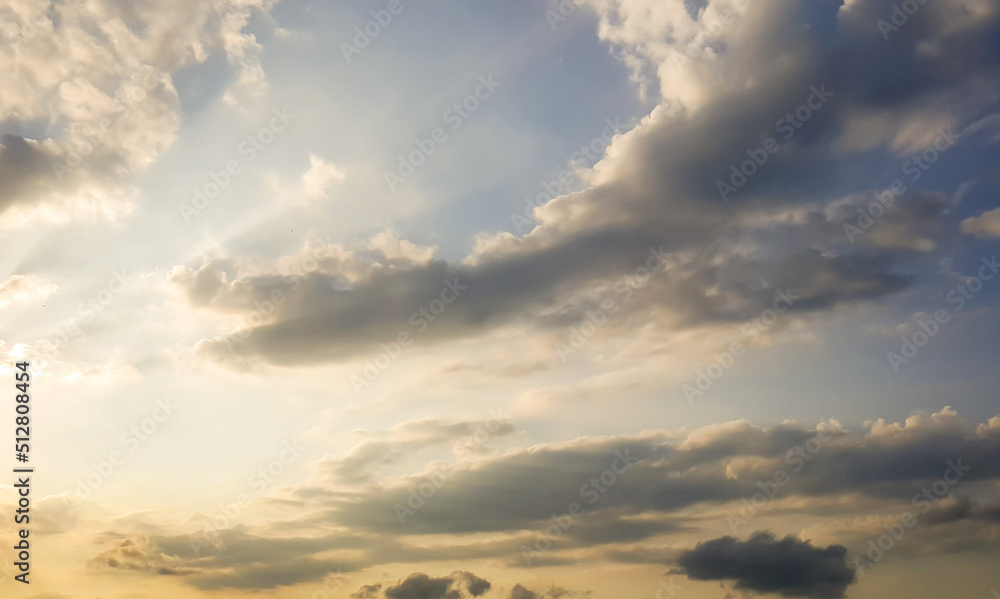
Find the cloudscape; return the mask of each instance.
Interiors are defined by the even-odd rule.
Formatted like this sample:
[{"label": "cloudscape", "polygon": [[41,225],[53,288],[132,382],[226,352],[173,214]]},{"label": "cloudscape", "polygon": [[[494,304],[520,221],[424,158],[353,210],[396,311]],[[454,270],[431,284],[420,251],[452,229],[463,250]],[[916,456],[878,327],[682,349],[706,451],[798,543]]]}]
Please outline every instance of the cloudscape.
[{"label": "cloudscape", "polygon": [[1000,0],[338,0],[0,0],[0,365],[6,474],[0,478],[0,596],[32,599],[479,599],[979,598],[1000,599],[1000,318]]}]

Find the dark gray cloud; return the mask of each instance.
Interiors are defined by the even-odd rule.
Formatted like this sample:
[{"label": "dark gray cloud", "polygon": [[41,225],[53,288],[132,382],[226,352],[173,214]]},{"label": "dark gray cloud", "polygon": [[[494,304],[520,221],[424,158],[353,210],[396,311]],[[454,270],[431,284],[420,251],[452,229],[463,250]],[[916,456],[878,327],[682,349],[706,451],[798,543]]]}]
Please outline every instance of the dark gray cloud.
[{"label": "dark gray cloud", "polygon": [[375,599],[379,596],[379,592],[383,586],[379,583],[364,585],[356,592],[351,594],[352,599]]},{"label": "dark gray cloud", "polygon": [[[79,195],[87,195],[99,191],[120,197],[107,205],[109,212],[125,209],[129,201],[126,186],[120,173],[124,168],[123,160],[108,154],[107,148],[99,147],[81,163],[74,162],[62,153],[54,152],[50,146],[22,136],[3,133],[0,137],[0,181],[5,182],[0,192],[0,215],[12,208],[28,208],[45,203],[63,210],[68,216],[78,209],[69,198]],[[66,166],[69,161],[74,167]]]},{"label": "dark gray cloud", "polygon": [[963,520],[967,520],[987,522],[1000,522],[1000,503],[977,501],[965,496],[949,497],[933,505],[927,513],[922,516],[922,522],[929,524],[946,524]]},{"label": "dark gray cloud", "polygon": [[553,585],[547,591],[539,592],[533,591],[518,583],[510,590],[509,599],[558,599],[564,596],[581,594],[586,596],[589,592],[580,593],[567,590],[567,589]]},{"label": "dark gray cloud", "polygon": [[509,599],[539,599],[538,594],[526,588],[520,584],[516,584],[511,591]]},{"label": "dark gray cloud", "polygon": [[847,549],[839,544],[824,548],[812,547],[811,543],[789,535],[779,540],[770,532],[758,532],[745,541],[728,536],[700,543],[679,557],[678,564],[691,580],[710,580],[735,581],[735,589],[752,592],[776,594],[787,597],[804,597],[820,599],[838,599],[844,596],[848,586],[855,581],[855,575],[846,562]]},{"label": "dark gray cloud", "polygon": [[384,592],[385,599],[459,599],[464,596],[466,592],[473,597],[477,597],[485,593],[491,586],[489,582],[468,572],[459,571],[445,577],[433,578],[423,573],[412,574],[404,580],[393,586],[386,588]]},{"label": "dark gray cloud", "polygon": [[50,165],[51,159],[47,159],[40,149],[30,143],[22,137],[5,134],[0,139],[0,179],[5,182],[3,189],[0,193],[0,212],[27,194],[38,194],[37,179],[44,176],[55,177]]},{"label": "dark gray cloud", "polygon": [[467,572],[456,573],[461,579],[468,593],[474,597],[480,596],[491,589],[491,583],[483,578],[478,577],[471,573]]}]

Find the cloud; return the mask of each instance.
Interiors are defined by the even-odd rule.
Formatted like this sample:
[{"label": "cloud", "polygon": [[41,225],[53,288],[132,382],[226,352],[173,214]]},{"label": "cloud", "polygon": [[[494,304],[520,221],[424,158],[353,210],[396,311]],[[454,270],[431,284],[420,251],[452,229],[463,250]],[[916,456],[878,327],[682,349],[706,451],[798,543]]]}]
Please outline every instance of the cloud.
[{"label": "cloud", "polygon": [[29,274],[25,275],[13,275],[0,282],[0,311],[14,304],[27,302],[38,303],[56,291],[57,286],[34,275]]},{"label": "cloud", "polygon": [[491,588],[491,584],[487,581],[468,572],[459,571],[445,577],[434,578],[422,573],[414,573],[396,585],[386,588],[384,592],[385,599],[459,599],[464,596],[463,590],[473,597],[479,597]]},{"label": "cloud", "polygon": [[968,497],[947,497],[936,504],[922,517],[922,521],[928,524],[945,524],[965,520],[988,522],[1000,522],[1000,503],[976,501]]},{"label": "cloud", "polygon": [[334,183],[343,181],[346,177],[346,172],[334,165],[325,161],[314,154],[310,154],[310,169],[304,173],[302,178],[303,190],[306,198],[313,201],[328,198],[328,190]]},{"label": "cloud", "polygon": [[[202,590],[233,589],[267,589],[319,581],[331,575],[359,570],[359,562],[356,558],[341,556],[339,560],[329,556],[333,552],[344,550],[355,552],[368,548],[368,539],[346,528],[321,525],[302,537],[291,535],[281,526],[256,526],[251,529],[247,526],[240,525],[215,531],[210,537],[205,535],[205,528],[186,530],[185,534],[171,535],[162,534],[151,539],[163,553],[178,557],[185,564],[198,570],[196,575],[185,577],[185,583]],[[203,518],[194,518],[195,527],[203,523]]]},{"label": "cloud", "polygon": [[[763,526],[771,513],[787,518],[802,514],[814,523],[809,538],[863,550],[868,539],[904,511],[918,512],[911,498],[932,486],[956,459],[970,468],[962,477],[962,490],[973,497],[990,497],[1000,475],[1000,416],[978,425],[964,421],[948,408],[933,414],[917,414],[902,422],[871,421],[865,431],[801,426],[790,422],[767,428],[736,420],[689,431],[649,431],[639,435],[583,439],[508,450],[455,464],[444,481],[400,524],[395,507],[412,501],[413,489],[428,480],[424,473],[381,478],[350,487],[329,473],[338,471],[337,457],[326,457],[312,466],[320,475],[255,502],[247,511],[273,517],[223,530],[196,555],[191,548],[192,530],[130,542],[100,555],[95,561],[154,574],[157,565],[188,573],[183,582],[201,589],[266,588],[316,581],[331,571],[351,571],[402,563],[438,563],[449,560],[493,559],[512,567],[526,567],[521,556],[553,522],[553,514],[571,522],[533,563],[539,565],[603,563],[662,564],[678,560],[678,542],[725,525],[729,515],[743,509],[742,501],[762,491],[759,484],[783,470],[788,480],[756,514]],[[920,517],[925,526],[913,530],[913,548],[924,555],[996,550],[999,521],[995,503],[955,499],[936,501]],[[415,575],[384,588],[386,597],[475,595],[487,587],[484,580],[458,571],[447,577]],[[775,569],[789,556],[801,556],[809,564],[833,564],[818,558],[823,549],[803,549],[803,542],[760,538],[715,543],[739,557],[763,546]],[[467,432],[466,424],[420,421],[403,426],[393,434],[402,438],[435,440]],[[836,567],[825,592],[819,570],[803,570],[816,578],[813,597],[834,596]],[[354,449],[341,459],[356,470],[360,454]],[[583,509],[574,517],[564,516],[574,501]],[[703,572],[692,561],[691,575]],[[747,585],[764,583],[748,577]]]},{"label": "cloud", "polygon": [[[687,329],[748,320],[769,307],[777,290],[791,288],[803,299],[791,309],[796,317],[891,298],[916,284],[912,262],[933,260],[957,242],[951,210],[961,197],[956,191],[913,186],[902,170],[909,155],[933,143],[941,127],[959,130],[982,120],[1000,91],[995,49],[987,41],[1000,31],[1000,11],[981,6],[971,13],[954,1],[923,8],[888,45],[876,27],[880,3],[820,1],[817,10],[806,11],[803,3],[714,1],[694,14],[680,2],[587,0],[600,19],[599,35],[614,48],[657,104],[632,130],[617,134],[597,164],[584,174],[590,187],[555,198],[532,212],[537,227],[519,237],[503,232],[481,234],[473,252],[459,260],[432,260],[430,251],[382,233],[368,247],[384,254],[349,269],[319,268],[305,274],[294,300],[284,304],[242,344],[209,336],[196,346],[201,357],[241,366],[252,360],[278,365],[345,361],[407,332],[421,346],[484,335],[504,326],[524,327],[543,335],[584,319],[587,312],[613,296],[612,284],[644,267],[654,247],[661,261],[656,274],[601,334],[625,336],[640,322],[666,335]],[[216,308],[259,301],[283,284],[275,272],[227,272],[231,285],[218,291]],[[882,218],[856,240],[844,231],[897,178],[908,184]],[[768,138],[779,145],[726,202],[718,191]],[[417,313],[446,292],[446,280],[464,286],[462,295],[431,321]],[[976,150],[974,128],[962,134],[939,162]],[[208,263],[204,277],[218,280],[225,265]],[[713,27],[727,9],[733,13],[724,28]],[[970,179],[989,178],[988,168],[969,173]],[[197,289],[188,287],[190,301],[198,302]],[[807,107],[809,119],[794,120]]]},{"label": "cloud", "polygon": [[0,212],[6,216],[2,229],[14,229],[36,220],[59,224],[73,218],[111,222],[119,220],[131,214],[135,209],[135,190],[121,177],[114,174],[115,165],[121,166],[121,156],[107,156],[107,147],[97,149],[85,166],[70,169],[66,163],[74,163],[79,156],[53,143],[40,143],[36,140],[5,133],[0,139],[0,177],[11,183],[0,192]]},{"label": "cloud", "polygon": [[353,447],[346,455],[339,458],[326,458],[318,464],[317,471],[325,477],[347,484],[369,480],[371,467],[389,465],[411,456],[422,450],[451,442],[456,455],[461,456],[472,450],[487,451],[486,444],[511,434],[514,429],[512,424],[492,418],[487,421],[466,420],[452,421],[425,419],[400,423],[384,434],[376,431],[357,431],[366,436],[365,440]]},{"label": "cloud", "polygon": [[511,591],[509,599],[539,599],[538,594],[526,588],[520,584],[516,584]]},{"label": "cloud", "polygon": [[[107,0],[79,4],[20,3],[11,7],[4,24],[11,28],[9,42],[0,46],[0,76],[5,82],[5,92],[0,100],[0,178],[6,182],[0,193],[0,213],[4,216],[2,228],[16,228],[37,220],[58,223],[79,219],[117,222],[136,212],[139,193],[132,182],[135,175],[148,169],[177,136],[181,125],[180,100],[172,75],[185,66],[205,61],[213,50],[222,50],[241,70],[226,99],[234,102],[237,96],[259,96],[267,86],[256,55],[260,50],[252,35],[242,33],[253,10],[266,10],[273,2],[265,0],[208,3],[186,0],[168,6],[155,4],[133,5]],[[38,131],[32,123],[47,123]]]},{"label": "cloud", "polygon": [[590,593],[577,593],[554,585],[546,591],[540,593],[533,591],[518,583],[514,585],[510,592],[509,599],[558,599],[563,596],[580,594],[585,595]]},{"label": "cloud", "polygon": [[476,576],[468,572],[459,573],[466,588],[469,594],[475,597],[481,596],[491,589],[491,583],[484,579]]},{"label": "cloud", "polygon": [[269,87],[260,58],[262,48],[253,34],[243,33],[251,16],[254,3],[224,1],[213,3],[224,10],[220,16],[219,33],[228,61],[239,68],[235,82],[230,85],[223,96],[223,101],[230,105],[242,107],[252,103],[266,93]]},{"label": "cloud", "polygon": [[[0,364],[0,372],[16,373],[15,364],[21,361],[31,361],[35,378],[45,377],[50,379],[53,383],[81,387],[106,387],[137,379],[140,375],[137,368],[117,355],[104,356],[93,362],[85,362],[66,359],[61,357],[58,345],[52,341],[44,340],[34,344],[18,343],[6,350],[7,356]],[[5,342],[0,339],[0,348],[5,347]]]},{"label": "cloud", "polygon": [[164,554],[158,547],[145,537],[127,537],[114,542],[112,547],[98,554],[90,560],[89,565],[93,567],[117,570],[132,570],[153,572],[159,575],[187,575],[196,573],[197,569],[177,565],[178,559]]},{"label": "cloud", "polygon": [[[933,415],[916,415],[901,425],[875,421],[867,432],[833,431],[825,444],[819,441],[820,431],[790,424],[763,428],[740,421],[689,432],[679,440],[668,431],[651,431],[639,436],[581,440],[509,451],[477,462],[474,467],[461,465],[449,474],[448,480],[405,525],[411,533],[439,534],[539,529],[545,525],[555,509],[565,511],[572,501],[580,502],[587,510],[564,535],[564,546],[590,546],[618,541],[635,541],[684,528],[684,521],[670,518],[669,514],[690,506],[735,503],[760,491],[757,482],[771,479],[779,469],[791,478],[781,491],[782,498],[816,499],[847,494],[908,502],[913,493],[941,476],[948,463],[962,457],[963,463],[976,464],[963,480],[995,481],[1000,475],[1000,418],[977,427],[960,420],[954,412],[946,409]],[[393,506],[407,504],[410,490],[426,479],[420,473],[368,491],[355,500],[336,500],[329,504],[337,519],[371,531],[393,530],[400,527]],[[603,472],[612,467],[620,454],[636,462],[618,477],[601,493],[596,501],[582,494],[581,485],[594,485]],[[631,522],[629,518],[640,513],[658,517]],[[521,491],[527,485],[534,490],[529,497]],[[308,486],[296,492],[309,493]]]},{"label": "cloud", "polygon": [[259,562],[239,565],[236,569],[215,571],[191,578],[187,581],[196,588],[203,590],[245,589],[249,590],[262,589],[272,589],[283,586],[292,586],[305,582],[312,582],[321,580],[339,570],[341,563],[327,560],[304,558],[298,558],[275,563]]},{"label": "cloud", "polygon": [[352,599],[375,599],[379,596],[379,592],[383,586],[379,583],[362,586],[357,592],[351,594]]},{"label": "cloud", "polygon": [[848,567],[846,557],[847,549],[837,544],[826,548],[813,547],[809,541],[804,541],[790,535],[778,541],[770,532],[758,532],[745,541],[728,536],[704,542],[681,555],[677,563],[691,580],[720,580],[735,581],[735,589],[752,592],[777,594],[787,597],[810,597],[820,599],[838,599],[844,596],[848,585],[855,581],[855,573]]},{"label": "cloud", "polygon": [[981,237],[1000,237],[1000,207],[984,213],[977,217],[971,217],[962,221],[961,228],[964,233]]},{"label": "cloud", "polygon": [[422,246],[401,238],[392,229],[387,229],[371,237],[369,249],[378,252],[392,263],[403,264],[422,265],[431,261],[437,249],[437,246]]}]

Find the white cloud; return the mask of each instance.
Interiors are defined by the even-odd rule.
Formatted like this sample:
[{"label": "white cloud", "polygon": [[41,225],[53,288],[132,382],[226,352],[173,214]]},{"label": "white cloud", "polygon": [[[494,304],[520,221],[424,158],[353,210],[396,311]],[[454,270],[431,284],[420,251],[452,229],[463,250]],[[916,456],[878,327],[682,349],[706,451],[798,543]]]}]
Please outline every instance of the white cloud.
[{"label": "white cloud", "polygon": [[377,251],[390,261],[397,261],[412,264],[425,264],[433,258],[438,246],[425,246],[417,244],[405,239],[400,239],[394,231],[389,228],[371,237],[369,244],[369,249]]},{"label": "white cloud", "polygon": [[962,221],[961,227],[963,232],[967,234],[983,237],[1000,237],[1000,207],[984,213],[977,217],[971,217]]},{"label": "white cloud", "polygon": [[328,198],[328,189],[335,183],[344,181],[346,177],[345,171],[313,154],[310,154],[310,169],[302,176],[303,189],[306,199],[313,201]]},{"label": "white cloud", "polygon": [[165,148],[174,143],[181,125],[180,100],[171,75],[179,68],[206,60],[211,51],[221,48],[241,72],[226,98],[258,97],[268,88],[257,56],[260,49],[253,36],[242,33],[251,10],[270,7],[270,0],[217,4],[218,14],[209,4],[193,1],[124,5],[108,0],[55,4],[24,2],[12,3],[0,49],[0,77],[4,82],[4,92],[0,97],[0,121],[20,123],[36,121],[46,124],[42,134],[6,135],[0,142],[0,172],[8,183],[0,195],[0,212],[12,212],[13,218],[5,219],[4,228],[19,227],[37,220],[60,222],[73,218],[99,218],[115,221],[134,213],[136,198],[130,183],[133,176],[149,168]]}]

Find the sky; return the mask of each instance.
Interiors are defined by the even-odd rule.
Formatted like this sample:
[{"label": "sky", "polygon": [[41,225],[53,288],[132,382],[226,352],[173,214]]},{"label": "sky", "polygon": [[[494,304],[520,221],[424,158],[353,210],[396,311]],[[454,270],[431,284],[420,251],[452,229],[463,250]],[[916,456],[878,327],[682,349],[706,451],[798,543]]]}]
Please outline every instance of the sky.
[{"label": "sky", "polygon": [[[18,384],[28,372],[30,438],[27,464],[5,455],[9,468],[30,467],[29,521],[17,522],[22,473],[0,477],[0,585],[4,596],[40,599],[212,598],[461,599],[662,599],[960,597],[1000,599],[1000,374],[1000,201],[1000,1],[991,0],[439,0],[208,0],[0,0],[0,378],[6,386],[0,436],[16,440]],[[27,560],[16,546],[27,530]]]}]

